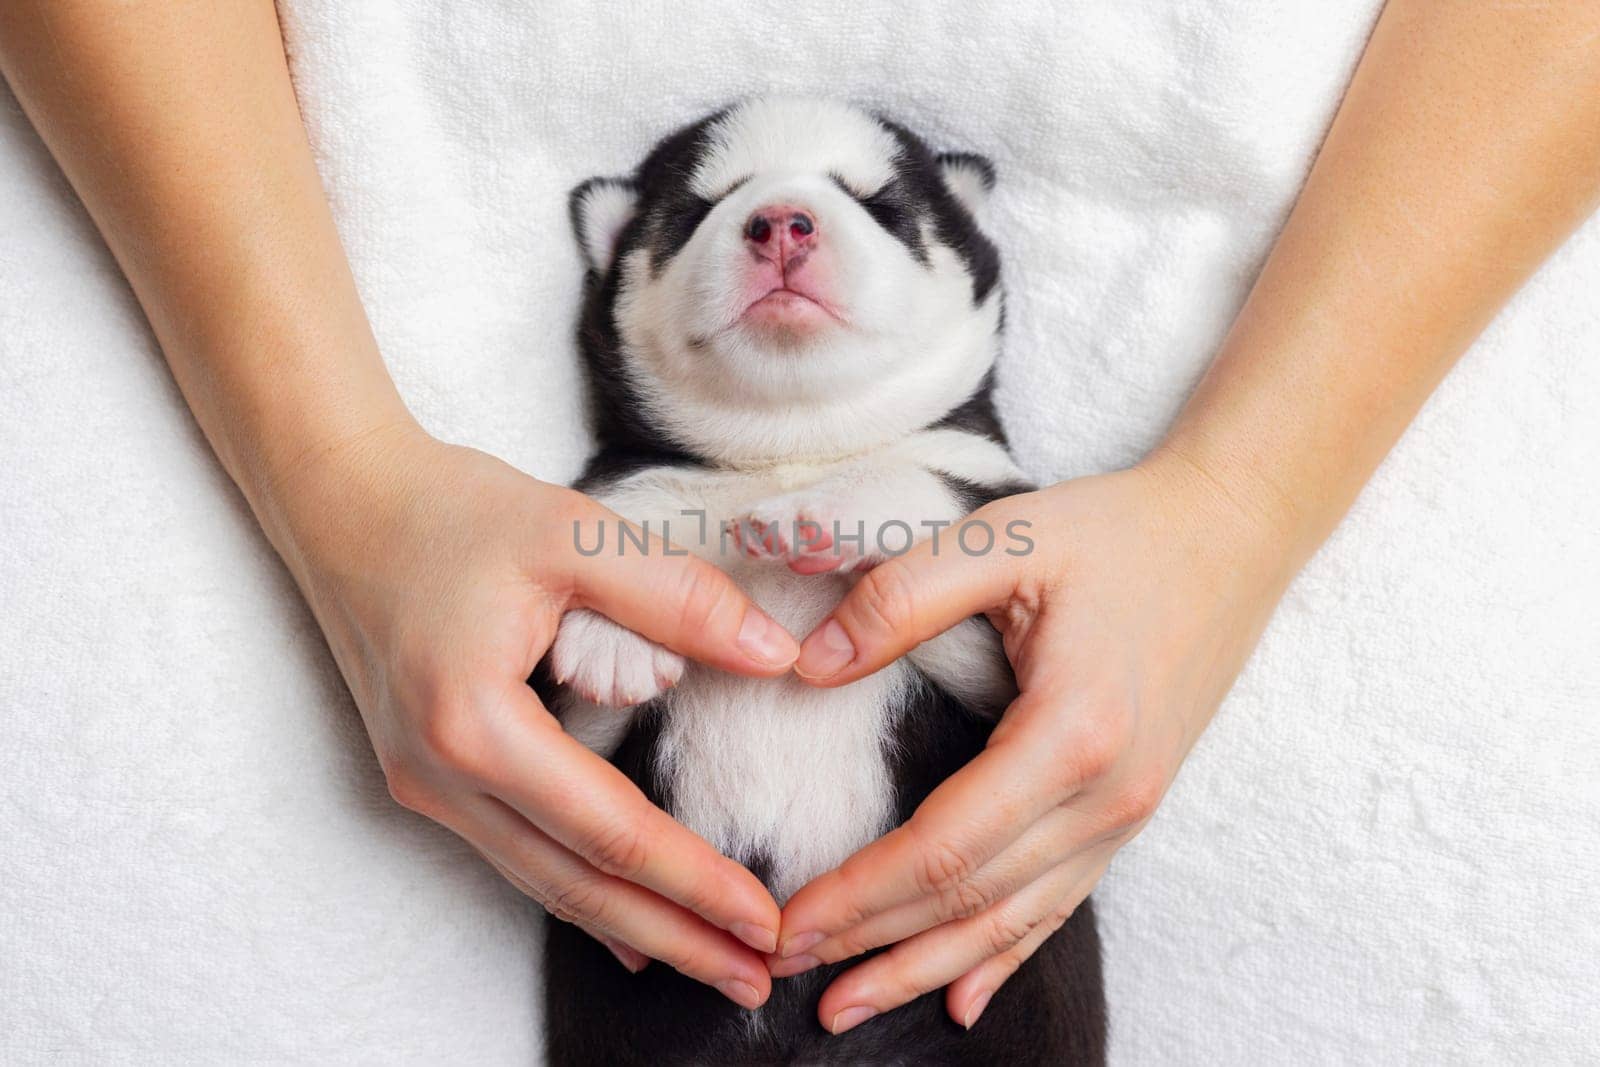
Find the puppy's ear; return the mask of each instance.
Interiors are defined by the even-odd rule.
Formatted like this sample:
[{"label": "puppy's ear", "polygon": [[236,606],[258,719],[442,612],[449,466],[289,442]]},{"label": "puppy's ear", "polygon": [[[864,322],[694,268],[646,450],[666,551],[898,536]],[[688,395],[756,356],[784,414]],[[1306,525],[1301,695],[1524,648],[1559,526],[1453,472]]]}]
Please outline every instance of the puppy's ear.
[{"label": "puppy's ear", "polygon": [[569,213],[580,252],[588,269],[602,275],[610,268],[620,236],[635,214],[638,198],[637,188],[630,179],[597,177],[585,181],[573,190],[569,199]]},{"label": "puppy's ear", "polygon": [[960,203],[972,214],[976,216],[987,200],[996,182],[996,172],[993,163],[982,155],[962,152],[942,153],[936,158],[946,185]]}]

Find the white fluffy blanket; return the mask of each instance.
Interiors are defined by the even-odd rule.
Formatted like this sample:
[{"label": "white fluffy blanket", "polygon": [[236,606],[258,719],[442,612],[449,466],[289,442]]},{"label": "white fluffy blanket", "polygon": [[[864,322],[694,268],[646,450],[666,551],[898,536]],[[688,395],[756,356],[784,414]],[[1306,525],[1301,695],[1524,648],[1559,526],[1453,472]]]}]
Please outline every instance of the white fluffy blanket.
[{"label": "white fluffy blanket", "polygon": [[[189,418],[124,282],[14,103],[0,102],[0,939],[0,1061],[524,1063],[539,1047],[537,914],[448,834],[394,807],[314,624]],[[1002,175],[992,209],[1011,298],[1003,401],[1025,465],[1040,479],[1071,476],[1133,462],[1158,437],[1216,346],[1294,197],[1376,14],[1376,2],[965,5],[764,2],[563,4],[286,0],[281,4],[298,90],[355,271],[393,374],[426,426],[555,480],[574,476],[586,449],[571,336],[579,279],[563,195],[579,178],[624,170],[666,129],[732,97],[770,88],[845,96],[901,116],[943,146],[989,153]],[[1468,355],[1292,590],[1248,669],[1151,827],[1121,855],[1101,889],[1117,1063],[1578,1061],[1596,1053],[1600,767],[1600,229],[1591,223],[1549,264]]]}]

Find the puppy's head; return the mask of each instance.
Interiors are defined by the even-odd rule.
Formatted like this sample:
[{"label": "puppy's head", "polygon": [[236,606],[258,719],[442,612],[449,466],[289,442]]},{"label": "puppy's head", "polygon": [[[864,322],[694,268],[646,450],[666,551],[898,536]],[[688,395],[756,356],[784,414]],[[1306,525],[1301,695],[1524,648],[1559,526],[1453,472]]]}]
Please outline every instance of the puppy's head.
[{"label": "puppy's head", "polygon": [[979,390],[995,358],[1000,317],[997,252],[976,224],[976,213],[994,180],[991,165],[973,154],[934,155],[919,138],[897,125],[843,104],[809,99],[757,98],[710,116],[664,139],[630,178],[589,180],[572,193],[572,217],[590,278],[582,344],[601,383],[603,419],[625,419],[661,443],[722,463],[771,462],[842,455],[881,443],[935,421]]}]

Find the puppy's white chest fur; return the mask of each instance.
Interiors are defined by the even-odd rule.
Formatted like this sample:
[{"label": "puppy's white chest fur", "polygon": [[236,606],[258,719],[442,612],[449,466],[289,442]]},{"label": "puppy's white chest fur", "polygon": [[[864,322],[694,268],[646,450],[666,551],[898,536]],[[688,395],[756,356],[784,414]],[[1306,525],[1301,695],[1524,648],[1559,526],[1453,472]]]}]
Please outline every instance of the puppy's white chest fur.
[{"label": "puppy's white chest fur", "polygon": [[[809,686],[793,676],[754,680],[691,665],[681,684],[667,694],[657,763],[670,785],[673,815],[728,855],[746,863],[763,860],[770,864],[769,886],[780,903],[812,877],[833,867],[893,825],[894,794],[886,746],[912,670],[903,661],[851,685],[830,690]],[[802,576],[769,565],[743,567],[736,577],[762,608],[793,633],[803,635],[822,620],[843,592],[843,580],[830,576]]]}]

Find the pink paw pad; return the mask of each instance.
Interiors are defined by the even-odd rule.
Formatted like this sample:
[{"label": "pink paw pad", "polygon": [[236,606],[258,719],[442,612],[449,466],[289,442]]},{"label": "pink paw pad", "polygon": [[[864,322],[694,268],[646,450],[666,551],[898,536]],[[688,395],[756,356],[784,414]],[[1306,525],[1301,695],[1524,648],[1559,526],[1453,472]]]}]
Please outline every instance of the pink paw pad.
[{"label": "pink paw pad", "polygon": [[849,537],[841,537],[836,547],[834,532],[836,528],[846,529],[846,524],[801,513],[787,519],[758,519],[750,515],[727,524],[735,545],[747,558],[783,560],[791,571],[804,575],[822,574],[841,570],[862,570],[872,565]]}]

